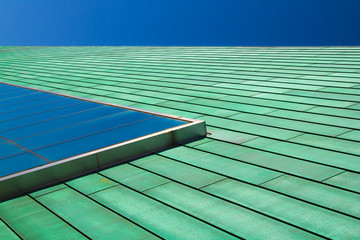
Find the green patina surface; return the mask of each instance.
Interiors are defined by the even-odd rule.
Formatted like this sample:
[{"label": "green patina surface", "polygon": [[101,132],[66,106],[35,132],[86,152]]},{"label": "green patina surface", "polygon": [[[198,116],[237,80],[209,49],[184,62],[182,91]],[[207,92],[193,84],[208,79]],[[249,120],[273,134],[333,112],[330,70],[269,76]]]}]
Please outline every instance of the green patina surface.
[{"label": "green patina surface", "polygon": [[205,139],[161,152],[10,200],[0,203],[0,239],[159,239],[234,239],[238,238],[255,239],[360,239],[360,47],[271,47],[267,48],[215,47],[0,47],[0,81],[17,84],[165,113],[206,120],[210,135]]}]

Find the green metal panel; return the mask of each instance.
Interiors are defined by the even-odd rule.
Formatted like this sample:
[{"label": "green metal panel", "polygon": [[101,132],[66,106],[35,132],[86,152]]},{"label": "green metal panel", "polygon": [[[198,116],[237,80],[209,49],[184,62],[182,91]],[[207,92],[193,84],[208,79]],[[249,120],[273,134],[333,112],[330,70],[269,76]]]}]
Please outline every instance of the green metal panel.
[{"label": "green metal panel", "polygon": [[268,113],[274,110],[273,108],[261,106],[252,105],[248,104],[244,104],[240,101],[235,101],[237,102],[231,101],[223,101],[222,102],[223,98],[215,100],[210,99],[206,99],[198,98],[196,99],[191,101],[191,103],[198,104],[211,107],[222,108],[239,111],[256,113],[263,114]]},{"label": "green metal panel", "polygon": [[35,201],[27,196],[24,196],[19,198],[0,203],[0,215],[4,221],[8,223],[19,235],[25,239],[57,239],[61,236],[66,239],[86,239],[85,237],[68,224]]},{"label": "green metal panel", "polygon": [[[316,108],[309,109],[308,112],[319,113],[332,115],[341,117],[360,118],[360,112],[356,110],[348,109],[337,108],[325,107],[314,107]],[[357,105],[353,105],[349,107],[352,108]],[[357,91],[359,92],[354,94],[360,94],[360,91]]]},{"label": "green metal panel", "polygon": [[208,116],[199,118],[202,120],[206,121],[207,124],[211,126],[220,127],[237,131],[243,132],[247,134],[251,134],[263,136],[268,137],[272,137],[278,139],[285,140],[300,135],[301,133],[295,131],[277,128],[261,125],[259,125],[252,123],[237,121],[223,118]]},{"label": "green metal panel", "polygon": [[360,146],[358,142],[351,141],[339,139],[329,138],[326,137],[307,134],[304,134],[299,136],[292,139],[290,140],[293,142],[300,143],[313,146],[327,149],[331,150],[335,150],[347,153],[358,155],[360,155]]},{"label": "green metal panel", "polygon": [[57,191],[68,187],[64,184],[58,184],[56,185],[39,190],[31,193],[29,195],[35,198],[52,192]]},{"label": "green metal panel", "polygon": [[159,174],[176,180],[192,186],[198,188],[202,187],[221,180],[226,177],[213,173],[194,167],[190,166],[186,164],[177,162],[167,158],[160,156],[152,155],[132,162],[132,164]]},{"label": "green metal panel", "polygon": [[[181,116],[207,120],[209,134],[208,138],[139,159],[131,163],[114,167],[29,194],[46,205],[41,205],[28,196],[0,203],[0,216],[9,226],[27,240],[30,235],[39,240],[53,228],[53,235],[47,235],[50,239],[62,231],[76,239],[81,238],[80,231],[95,239],[105,232],[121,233],[123,226],[129,226],[129,238],[144,237],[155,238],[149,231],[167,239],[229,239],[239,236],[251,239],[278,238],[312,239],[322,236],[335,239],[358,239],[360,235],[359,222],[360,167],[359,160],[360,107],[359,103],[360,83],[360,47],[102,47],[0,47],[0,80],[8,82]],[[10,234],[10,239],[16,237],[0,220],[0,234]],[[33,220],[35,225],[46,222],[46,228],[29,228]],[[112,220],[109,226],[103,227],[102,223]]]},{"label": "green metal panel", "polygon": [[338,136],[338,137],[350,140],[359,141],[360,141],[360,131],[358,130],[353,130],[351,131],[350,131]]},{"label": "green metal panel", "polygon": [[230,142],[238,144],[257,138],[258,136],[242,133],[224,129],[213,127],[207,127],[208,137],[211,138],[223,141]]},{"label": "green metal panel", "polygon": [[[227,101],[238,102],[243,103],[254,104],[258,106],[265,106],[274,111],[278,108],[281,109],[295,110],[302,111],[313,108],[315,106],[301,103],[296,103],[279,101],[275,99],[275,100],[266,99],[254,98],[245,97],[241,96],[228,95],[220,99]],[[249,113],[254,113],[251,111],[249,111]]]},{"label": "green metal panel", "polygon": [[349,172],[344,172],[340,174],[326,180],[325,182],[331,184],[335,186],[338,186],[347,189],[355,191],[359,193],[360,193],[360,175],[359,173]]},{"label": "green metal panel", "polygon": [[[355,104],[348,107],[349,109],[353,109],[360,110],[360,104],[358,103],[359,104]],[[357,85],[356,88],[360,88],[360,85]]]},{"label": "green metal panel", "polygon": [[[150,233],[124,218],[118,215],[93,201],[92,200],[69,188],[65,188],[60,190],[37,197],[37,200],[60,216],[92,239],[103,239],[105,235],[107,239],[119,239],[119,237],[127,239],[137,239],[152,238],[156,239],[156,237]],[[78,184],[77,187],[86,185],[85,184]],[[86,186],[85,191],[90,189]]]},{"label": "green metal panel", "polygon": [[168,179],[158,176],[146,171],[128,164],[125,164],[118,166],[99,172],[103,175],[111,179],[113,179],[119,182],[137,190],[142,191],[170,182]]},{"label": "green metal panel", "polygon": [[131,219],[157,234],[166,239],[236,239],[236,238],[189,216],[175,210],[152,199],[146,197],[136,192],[122,186],[118,186],[93,194],[91,197],[103,204],[111,208],[117,212]]},{"label": "green metal panel", "polygon": [[334,93],[314,92],[296,90],[292,91],[286,93],[290,95],[301,96],[312,97],[316,98],[320,98],[336,100],[350,101],[355,103],[360,101],[360,97],[356,95],[347,95],[335,93]]},{"label": "green metal panel", "polygon": [[[308,122],[319,123],[334,126],[353,128],[359,129],[360,127],[360,122],[356,119],[347,118],[327,115],[303,112],[290,111],[282,110],[278,110],[267,114],[268,115],[279,117],[299,120]],[[328,111],[327,111],[327,113],[332,113]]]},{"label": "green metal panel", "polygon": [[[332,166],[337,167],[359,171],[360,167],[359,157],[343,153],[336,152],[332,151],[294,143],[262,138],[258,138],[244,143],[244,145],[255,147],[260,149],[288,155],[294,157],[296,157],[314,162],[315,162]],[[315,138],[319,136],[311,135]],[[341,141],[338,142],[341,144]]]},{"label": "green metal panel", "polygon": [[360,199],[358,194],[335,188],[319,183],[317,183],[303,179],[286,175],[280,177],[267,182],[261,185],[267,188],[301,199],[341,212],[357,217],[360,217]]},{"label": "green metal panel", "polygon": [[282,223],[230,203],[208,195],[180,185],[176,183],[169,183],[146,191],[146,194],[161,200],[171,205],[207,221],[246,239],[301,239],[317,239],[317,237]]},{"label": "green metal panel", "polygon": [[83,193],[87,195],[91,194],[95,192],[103,190],[107,188],[113,187],[119,184],[97,174],[91,174],[86,176],[72,180],[67,182],[67,185],[73,188],[78,189],[76,188],[81,188]]},{"label": "green metal panel", "polygon": [[192,112],[196,112],[200,114],[207,114],[219,116],[223,117],[227,117],[236,114],[237,112],[232,110],[222,109],[215,108],[206,106],[196,105],[186,103],[167,101],[163,102],[162,102],[158,105],[162,106],[176,109],[189,111]]},{"label": "green metal panel", "polygon": [[[222,155],[222,156],[241,160],[241,161],[279,171],[289,173],[300,176],[312,179],[319,180],[323,180],[330,177],[342,172],[342,170],[322,165],[285,156],[273,153],[265,152],[260,150],[249,148],[242,146],[221,142],[214,141],[202,144],[194,147],[208,152]],[[250,143],[258,139],[256,139],[243,143],[245,144]]]},{"label": "green metal panel", "polygon": [[255,97],[259,98],[268,99],[275,99],[284,101],[295,102],[301,103],[318,105],[323,106],[345,107],[351,106],[352,105],[356,103],[357,102],[349,102],[345,101],[331,100],[319,98],[310,98],[302,97],[287,95],[283,95],[266,93],[262,93],[255,96]]},{"label": "green metal panel", "polygon": [[[192,165],[208,170],[222,174],[227,176],[251,183],[258,184],[279,176],[283,174],[281,173],[263,168],[241,162],[212,154],[194,149],[182,147],[178,147],[173,149],[162,152],[160,154],[177,160]],[[175,175],[171,174],[170,177],[178,180]]]},{"label": "green metal panel", "polygon": [[10,229],[1,221],[0,222],[0,238],[6,240],[16,240],[21,239]]},{"label": "green metal panel", "polygon": [[225,180],[204,188],[204,190],[221,197],[223,197],[229,200],[254,209],[261,212],[293,224],[297,226],[311,231],[332,239],[355,239],[360,236],[358,235],[360,224],[360,220],[349,217],[309,204],[265,190],[239,182],[232,180]]},{"label": "green metal panel", "polygon": [[230,118],[235,120],[251,122],[253,123],[285,129],[294,130],[302,132],[307,132],[313,134],[317,134],[329,136],[337,136],[350,130],[348,128],[344,128],[332,126],[325,126],[320,124],[304,122],[295,120],[285,119],[263,115],[253,114],[242,113],[237,115],[231,116]]}]

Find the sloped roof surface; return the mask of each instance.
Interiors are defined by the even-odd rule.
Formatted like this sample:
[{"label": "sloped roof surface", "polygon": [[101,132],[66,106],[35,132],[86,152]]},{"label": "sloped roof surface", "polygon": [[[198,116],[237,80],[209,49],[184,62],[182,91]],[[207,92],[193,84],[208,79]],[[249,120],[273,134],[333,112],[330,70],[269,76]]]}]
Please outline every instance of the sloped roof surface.
[{"label": "sloped roof surface", "polygon": [[238,238],[255,239],[360,239],[360,120],[360,47],[284,47],[262,48],[220,47],[1,47],[0,52],[0,75],[1,81],[181,116],[206,120],[209,134],[205,139],[155,154],[10,200],[0,203],[0,239],[157,239],[234,239]]}]

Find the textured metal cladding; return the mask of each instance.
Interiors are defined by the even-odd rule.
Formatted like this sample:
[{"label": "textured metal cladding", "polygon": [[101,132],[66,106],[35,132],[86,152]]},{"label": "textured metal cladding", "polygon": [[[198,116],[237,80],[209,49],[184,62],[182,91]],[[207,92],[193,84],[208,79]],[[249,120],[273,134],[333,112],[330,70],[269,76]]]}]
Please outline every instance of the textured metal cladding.
[{"label": "textured metal cladding", "polygon": [[[359,239],[360,233],[360,152],[360,98],[360,47],[58,47],[1,47],[0,62],[0,81],[49,90],[92,99],[181,116],[205,120],[208,127],[208,135],[205,139],[138,159],[130,163],[117,166],[38,191],[27,196],[0,203],[0,234],[31,239],[57,238],[49,232],[78,239],[84,237],[100,239],[103,232],[110,232],[112,237],[127,234],[127,239],[153,238],[180,239],[232,239],[236,238],[257,239]],[[32,96],[33,101],[45,100],[45,96]],[[144,145],[157,146],[155,142],[147,141]],[[47,99],[55,104],[61,104],[57,99]],[[12,117],[1,112],[1,117]],[[22,111],[13,111],[14,116]],[[66,103],[69,107],[77,104]],[[48,154],[58,154],[55,150]]]}]

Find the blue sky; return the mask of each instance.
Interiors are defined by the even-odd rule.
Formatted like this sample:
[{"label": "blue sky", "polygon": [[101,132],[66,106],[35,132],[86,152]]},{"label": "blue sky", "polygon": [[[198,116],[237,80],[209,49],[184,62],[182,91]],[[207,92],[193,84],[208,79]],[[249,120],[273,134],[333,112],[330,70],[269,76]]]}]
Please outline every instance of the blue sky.
[{"label": "blue sky", "polygon": [[125,45],[180,46],[283,46],[336,45],[360,45],[360,0],[354,0],[223,0],[165,0],[32,0],[0,0],[0,45]]}]

